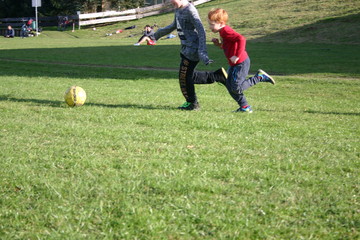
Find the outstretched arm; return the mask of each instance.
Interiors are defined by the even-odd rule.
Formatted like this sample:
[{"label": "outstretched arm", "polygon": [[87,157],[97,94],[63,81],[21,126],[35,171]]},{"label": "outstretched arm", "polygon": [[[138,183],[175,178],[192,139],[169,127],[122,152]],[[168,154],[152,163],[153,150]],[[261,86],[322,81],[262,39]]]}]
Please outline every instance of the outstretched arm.
[{"label": "outstretched arm", "polygon": [[160,39],[161,37],[166,35],[169,34],[176,29],[176,24],[174,19],[173,23],[163,28],[158,29],[155,33],[154,35],[156,40]]}]

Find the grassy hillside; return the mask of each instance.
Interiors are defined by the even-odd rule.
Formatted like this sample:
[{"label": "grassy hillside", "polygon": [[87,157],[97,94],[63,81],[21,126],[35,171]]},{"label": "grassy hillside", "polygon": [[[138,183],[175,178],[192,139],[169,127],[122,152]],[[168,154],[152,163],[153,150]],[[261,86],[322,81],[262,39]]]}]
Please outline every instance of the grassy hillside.
[{"label": "grassy hillside", "polygon": [[[214,0],[211,2],[197,7],[204,23],[207,29],[206,18],[207,14],[210,9],[220,7],[226,9],[230,16],[229,25],[246,36],[249,40],[253,40],[265,42],[285,42],[296,43],[305,42],[328,43],[341,43],[360,44],[360,1],[356,0],[337,1],[331,0],[275,0],[271,1],[261,0]],[[91,37],[100,38],[105,37],[106,33],[114,32],[118,29],[123,29],[128,26],[137,25],[137,29],[126,31],[121,34],[115,34],[108,38],[127,38],[131,35],[140,34],[144,25],[149,24],[156,24],[162,27],[168,25],[173,19],[173,13],[122,23],[101,27],[97,27],[97,31],[94,31],[90,28],[73,33],[69,32],[63,34],[80,38]],[[208,39],[212,38],[214,35],[208,31]]]},{"label": "grassy hillside", "polygon": [[[227,10],[230,16],[229,24],[238,31],[246,36],[248,40],[247,49],[253,61],[251,72],[255,71],[259,68],[264,68],[270,73],[279,75],[290,74],[317,74],[326,76],[331,73],[341,77],[356,77],[360,74],[353,70],[359,66],[358,57],[360,50],[360,1],[350,0],[345,2],[328,0],[318,1],[314,0],[300,1],[291,0],[287,1],[277,0],[269,2],[263,0],[245,1],[215,0],[197,7],[207,29],[206,16],[209,10],[216,7],[221,7]],[[72,32],[68,30],[61,33],[54,28],[48,28],[37,38],[22,39],[18,38],[11,40],[11,44],[7,44],[9,39],[0,39],[5,44],[0,44],[1,58],[12,59],[33,60],[43,62],[121,66],[133,66],[137,67],[146,66],[176,69],[178,64],[179,46],[178,38],[158,42],[158,46],[152,47],[141,46],[140,48],[129,47],[138,40],[145,24],[156,24],[161,28],[173,22],[173,12],[154,17],[104,26],[96,26],[96,32],[90,27]],[[216,63],[216,67],[227,65],[222,52],[209,42],[209,54]],[[123,29],[136,24],[136,29],[126,30],[122,34],[105,35]],[[218,35],[208,31],[207,40]],[[198,69],[208,69],[200,64]],[[159,57],[154,62],[153,58],[155,55]],[[123,57],[132,55],[132,58]],[[338,59],[340,55],[345,57]]]}]

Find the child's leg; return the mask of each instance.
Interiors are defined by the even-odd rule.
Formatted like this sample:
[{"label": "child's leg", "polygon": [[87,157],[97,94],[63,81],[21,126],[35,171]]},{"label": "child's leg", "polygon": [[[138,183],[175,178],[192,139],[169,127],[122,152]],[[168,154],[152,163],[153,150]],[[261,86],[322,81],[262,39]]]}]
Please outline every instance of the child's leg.
[{"label": "child's leg", "polygon": [[146,41],[149,41],[150,39],[150,38],[146,36],[143,36],[139,39],[138,43],[140,44]]},{"label": "child's leg", "polygon": [[145,36],[143,35],[142,35],[137,42],[140,43],[142,40],[143,42],[143,40]]},{"label": "child's leg", "polygon": [[236,93],[232,92],[228,89],[231,96],[238,104],[241,107],[247,106],[248,104],[247,100],[243,92],[239,93]]},{"label": "child's leg", "polygon": [[243,89],[243,85],[246,80],[246,78],[248,74],[249,69],[249,65],[245,61],[235,66],[230,67],[228,71],[228,75],[229,75],[227,83],[226,81],[226,86],[230,94],[233,98],[239,105],[241,107],[248,105],[248,103],[245,96],[243,92],[246,89]]},{"label": "child's leg", "polygon": [[224,68],[221,68],[215,71],[194,71],[193,80],[194,78],[194,84],[211,84],[215,82],[217,82],[221,83],[225,85],[226,80],[228,76],[227,77],[227,73]]},{"label": "child's leg", "polygon": [[[255,85],[261,81],[261,78],[257,75],[254,76],[249,78],[242,81],[241,86],[242,91],[243,91]],[[250,68],[250,60],[248,57],[243,63],[243,69],[247,70],[247,72],[245,77],[245,79],[247,75]]]},{"label": "child's leg", "polygon": [[197,103],[197,99],[195,91],[193,75],[194,75],[194,70],[198,63],[199,62],[192,61],[186,58],[185,56],[181,55],[181,60],[179,72],[179,82],[181,90],[181,91],[187,102],[193,103]]},{"label": "child's leg", "polygon": [[210,84],[215,82],[215,80],[213,76],[213,72],[203,71],[194,71],[193,78],[194,84]]}]

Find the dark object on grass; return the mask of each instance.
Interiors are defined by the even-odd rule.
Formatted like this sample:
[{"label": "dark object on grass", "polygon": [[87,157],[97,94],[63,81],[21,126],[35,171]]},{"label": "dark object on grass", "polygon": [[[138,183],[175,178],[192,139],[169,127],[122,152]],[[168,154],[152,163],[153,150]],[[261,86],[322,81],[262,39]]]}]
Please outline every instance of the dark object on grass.
[{"label": "dark object on grass", "polygon": [[136,25],[132,25],[134,26],[126,27],[125,30],[128,30],[136,28]]}]

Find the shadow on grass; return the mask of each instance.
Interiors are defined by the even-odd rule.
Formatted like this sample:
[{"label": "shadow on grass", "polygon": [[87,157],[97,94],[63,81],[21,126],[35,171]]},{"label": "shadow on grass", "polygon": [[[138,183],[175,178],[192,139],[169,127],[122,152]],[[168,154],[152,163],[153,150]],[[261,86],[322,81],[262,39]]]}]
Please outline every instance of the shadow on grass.
[{"label": "shadow on grass", "polygon": [[[339,115],[356,116],[360,116],[360,113],[352,112],[326,112],[310,110],[305,110],[302,112],[312,114],[334,115]],[[255,111],[266,112],[285,112],[283,113],[290,112],[294,112],[290,110],[272,110],[259,108]]]},{"label": "shadow on grass", "polygon": [[179,51],[179,46],[142,46],[138,47],[130,46],[102,46],[80,47],[59,47],[45,48],[9,49],[1,50],[0,63],[2,70],[0,76],[42,77],[83,78],[81,79],[100,78],[106,78],[124,80],[134,80],[152,78],[152,79],[177,78],[177,73],[180,60]]},{"label": "shadow on grass", "polygon": [[[48,100],[38,99],[34,99],[16,98],[4,95],[0,97],[0,101],[8,101],[15,102],[32,103],[38,105],[42,105],[51,107],[60,108],[67,108],[66,102],[62,101]],[[127,108],[136,109],[157,110],[170,110],[177,109],[171,106],[162,106],[146,105],[140,104],[142,105],[134,104],[113,104],[93,103],[91,102],[84,105],[89,106],[99,107],[112,108]]]},{"label": "shadow on grass", "polygon": [[316,111],[308,110],[303,112],[306,112],[304,113],[317,114],[332,115],[347,115],[360,116],[360,113],[349,113],[333,112],[326,112]]},{"label": "shadow on grass", "polygon": [[10,59],[2,60],[0,57],[0,63],[4,71],[0,71],[0,76],[38,77],[64,78],[79,79],[91,79],[95,78],[100,79],[108,78],[106,79],[128,80],[159,79],[176,78],[177,74],[176,70],[172,69],[148,67],[138,67],[98,64],[69,63],[63,62],[49,62],[41,60],[31,60],[27,59],[23,60],[19,59]]},{"label": "shadow on grass", "polygon": [[[268,41],[276,42],[299,43],[312,42],[316,42],[334,44],[360,44],[360,13],[339,17],[332,17],[318,21],[314,23],[291,29],[277,32],[258,38],[253,41],[257,42],[259,41],[270,42]],[[243,23],[235,26],[239,28],[246,27],[246,23]]]},{"label": "shadow on grass", "polygon": [[64,106],[64,102],[59,101],[47,100],[37,99],[33,99],[15,98],[8,95],[3,95],[1,96],[0,97],[0,101],[20,102],[27,103],[33,103],[39,105],[44,105],[52,107],[62,107],[63,104]]},{"label": "shadow on grass", "polygon": [[[116,108],[135,109],[158,110],[173,110],[178,109],[171,106],[164,106],[166,105],[161,106],[157,105],[157,106],[152,105],[124,104],[112,104],[94,103],[90,102],[85,104],[88,106],[100,107],[111,108]],[[11,97],[7,95],[0,96],[0,101],[22,102],[26,103],[30,103],[58,108],[68,108],[64,101],[47,100],[39,99],[33,99],[17,98]],[[319,111],[305,110],[304,113],[316,114],[333,115],[341,115],[356,116],[360,116],[360,113],[352,113],[330,112],[323,112]],[[257,111],[272,112],[277,112],[273,110],[259,109]],[[280,111],[283,112],[289,112],[287,111]]]},{"label": "shadow on grass", "polygon": [[[129,46],[96,46],[74,47],[31,48],[25,49],[5,49],[1,50],[0,64],[2,69],[0,76],[43,77],[54,77],[86,79],[97,78],[107,78],[121,80],[160,79],[178,78],[178,68],[180,60],[178,45],[160,45],[154,46],[141,46],[137,47]],[[250,72],[255,72],[259,67],[272,74],[282,74],[335,73],[347,74],[357,68],[360,64],[360,45],[293,44],[253,42],[249,41],[247,47],[252,63]],[[197,64],[199,70],[212,71],[222,66],[227,68],[227,63],[222,51],[212,46],[208,46],[209,55],[215,62],[209,66],[205,66],[201,63]]]},{"label": "shadow on grass", "polygon": [[85,105],[98,107],[115,108],[134,108],[138,109],[157,110],[170,110],[177,109],[171,106],[158,106],[150,105],[126,104],[111,104],[93,103],[88,103]]}]

